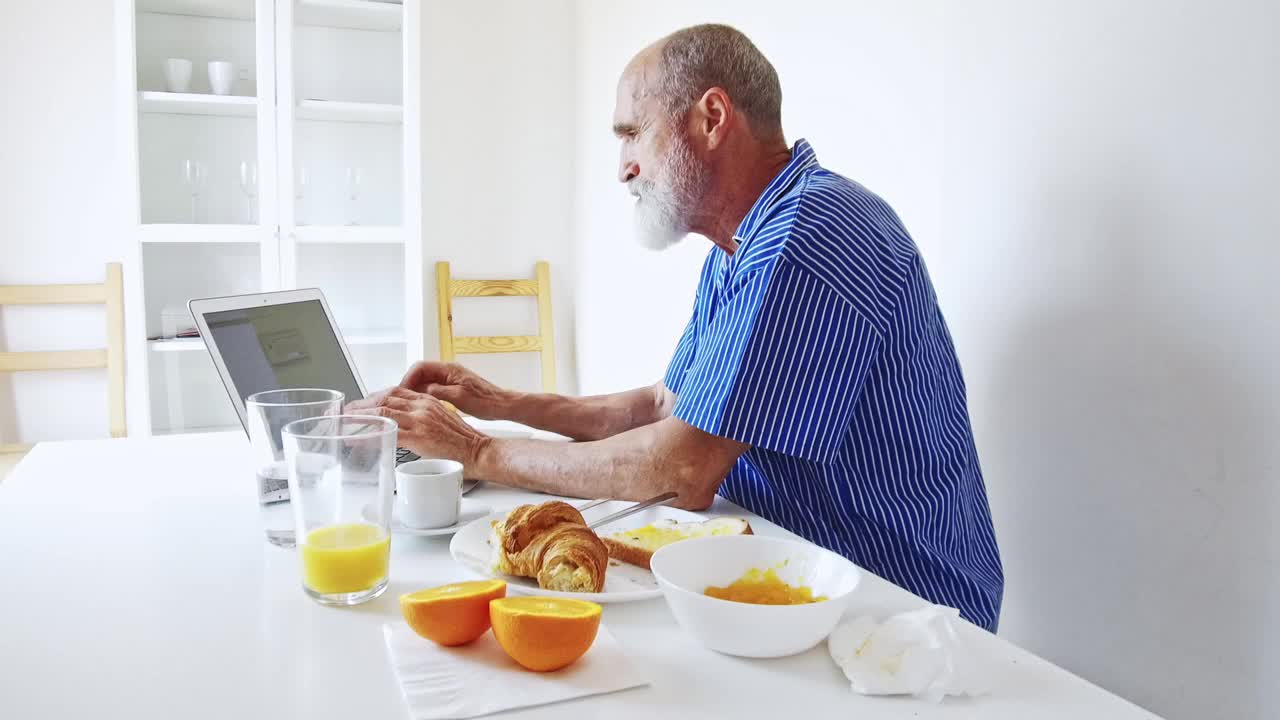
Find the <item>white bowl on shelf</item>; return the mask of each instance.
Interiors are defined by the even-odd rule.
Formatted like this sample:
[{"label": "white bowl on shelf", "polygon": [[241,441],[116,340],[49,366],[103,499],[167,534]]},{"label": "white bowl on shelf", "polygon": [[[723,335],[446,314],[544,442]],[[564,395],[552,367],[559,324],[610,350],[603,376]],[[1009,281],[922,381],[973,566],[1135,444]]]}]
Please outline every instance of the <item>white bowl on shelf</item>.
[{"label": "white bowl on shelf", "polygon": [[[702,644],[724,654],[756,658],[784,657],[810,649],[827,637],[843,615],[863,572],[842,556],[806,542],[755,535],[698,538],[674,543],[661,548],[653,557],[650,566],[679,625]],[[793,586],[805,586],[828,600],[808,604],[781,606],[751,604],[718,599],[703,594],[708,586],[727,586],[751,570],[774,569],[780,579]]]}]

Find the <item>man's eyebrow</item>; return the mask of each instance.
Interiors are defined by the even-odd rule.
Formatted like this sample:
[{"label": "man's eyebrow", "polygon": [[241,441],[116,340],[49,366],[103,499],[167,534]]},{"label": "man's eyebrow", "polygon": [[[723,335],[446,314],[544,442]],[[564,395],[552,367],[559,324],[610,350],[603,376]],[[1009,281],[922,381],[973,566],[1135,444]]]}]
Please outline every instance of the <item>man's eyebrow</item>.
[{"label": "man's eyebrow", "polygon": [[613,126],[613,133],[617,136],[621,136],[633,133],[637,130],[637,126],[630,123],[615,123]]}]

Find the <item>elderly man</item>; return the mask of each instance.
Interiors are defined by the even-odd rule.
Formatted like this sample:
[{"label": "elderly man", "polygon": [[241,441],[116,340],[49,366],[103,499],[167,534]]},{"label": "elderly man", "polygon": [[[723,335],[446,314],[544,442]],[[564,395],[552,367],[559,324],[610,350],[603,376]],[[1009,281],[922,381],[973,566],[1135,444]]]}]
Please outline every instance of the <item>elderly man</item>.
[{"label": "elderly man", "polygon": [[[469,475],[529,489],[570,496],[640,499],[673,489],[684,508],[706,508],[717,493],[933,601],[957,607],[973,623],[995,630],[1001,601],[1002,571],[966,407],[964,381],[920,253],[887,203],[858,184],[820,167],[814,149],[802,139],[787,147],[780,122],[781,89],[773,66],[744,35],[727,26],[703,25],[678,31],[642,51],[626,67],[619,82],[613,128],[622,145],[619,179],[635,197],[639,240],[659,250],[695,232],[712,241],[698,284],[693,314],[661,383],[611,395],[575,398],[502,390],[458,365],[422,362],[410,371],[401,385],[367,402],[401,425],[401,443],[424,456],[445,456],[465,463]],[[490,438],[474,430],[445,408],[441,399],[476,417],[508,419],[569,436],[575,444]]]}]

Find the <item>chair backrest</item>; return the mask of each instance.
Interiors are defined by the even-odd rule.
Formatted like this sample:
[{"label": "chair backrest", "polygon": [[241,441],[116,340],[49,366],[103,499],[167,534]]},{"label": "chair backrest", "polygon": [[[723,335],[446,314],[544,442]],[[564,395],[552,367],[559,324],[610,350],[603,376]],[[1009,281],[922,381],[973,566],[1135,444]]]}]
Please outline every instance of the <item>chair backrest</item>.
[{"label": "chair backrest", "polygon": [[[106,306],[107,345],[106,349],[56,351],[0,352],[0,372],[12,372],[106,368],[108,377],[108,424],[111,437],[123,437],[126,433],[124,397],[124,330],[122,271],[120,263],[108,263],[106,267],[106,280],[100,284],[0,286],[0,306],[11,305],[102,304]],[[0,452],[24,451],[28,446],[0,444]]]},{"label": "chair backrest", "polygon": [[[531,279],[499,280],[462,280],[451,277],[449,262],[437,262],[436,269],[441,360],[453,361],[457,354],[534,352],[541,353],[542,384],[544,392],[555,392],[556,380],[549,263],[540,260],[535,267],[535,277]],[[508,297],[513,296],[536,297],[538,304],[539,334],[526,336],[470,336],[456,337],[453,333],[452,299],[456,297]]]}]

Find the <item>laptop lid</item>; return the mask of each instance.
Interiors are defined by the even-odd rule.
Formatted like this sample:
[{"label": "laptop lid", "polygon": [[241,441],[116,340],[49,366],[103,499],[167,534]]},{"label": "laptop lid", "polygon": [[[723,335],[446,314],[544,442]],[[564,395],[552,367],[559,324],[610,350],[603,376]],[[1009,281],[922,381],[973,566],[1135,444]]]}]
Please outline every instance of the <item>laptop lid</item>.
[{"label": "laptop lid", "polygon": [[190,300],[188,306],[216,369],[230,397],[243,427],[247,428],[245,400],[252,394],[267,390],[297,388],[326,388],[343,392],[348,402],[365,397],[365,389],[321,291],[317,289],[298,290]]}]

